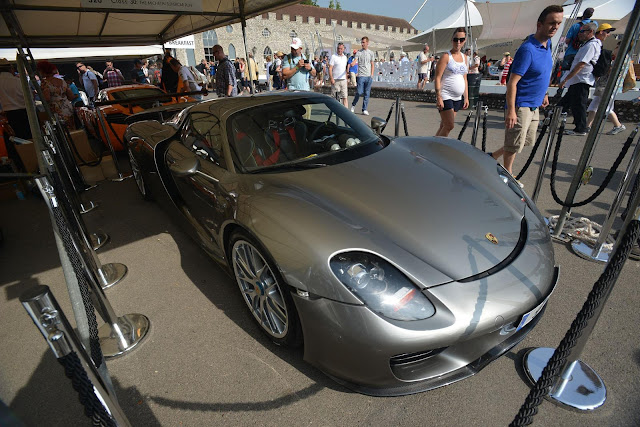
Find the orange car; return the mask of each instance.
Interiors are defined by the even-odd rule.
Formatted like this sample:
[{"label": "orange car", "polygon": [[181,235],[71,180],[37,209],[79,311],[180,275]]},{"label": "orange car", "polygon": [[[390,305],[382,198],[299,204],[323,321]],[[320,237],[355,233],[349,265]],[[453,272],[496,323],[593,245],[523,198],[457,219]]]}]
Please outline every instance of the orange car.
[{"label": "orange car", "polygon": [[[148,84],[133,84],[103,89],[98,93],[97,102],[112,101],[122,101],[122,104],[105,105],[96,107],[100,109],[106,120],[105,124],[114,150],[119,151],[124,150],[122,139],[126,129],[131,120],[126,120],[131,116],[155,107],[176,105],[175,113],[180,111],[187,106],[185,102],[195,102],[194,97],[182,96],[178,98],[166,96],[166,92],[156,86]],[[77,112],[80,119],[89,134],[101,140],[107,146],[107,141],[96,111],[88,107],[80,107]],[[158,96],[158,100],[148,100],[128,102],[127,99]],[[140,117],[140,119],[147,119],[150,117]],[[166,120],[170,116],[164,116]]]}]

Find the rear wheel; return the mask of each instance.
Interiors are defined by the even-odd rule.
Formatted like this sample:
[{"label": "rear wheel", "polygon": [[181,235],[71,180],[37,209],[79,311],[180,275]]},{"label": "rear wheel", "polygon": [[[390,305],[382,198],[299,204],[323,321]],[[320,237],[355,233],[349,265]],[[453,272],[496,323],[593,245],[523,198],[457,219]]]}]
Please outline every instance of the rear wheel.
[{"label": "rear wheel", "polygon": [[130,149],[127,149],[128,154],[130,162],[132,173],[139,191],[145,200],[152,200],[152,198],[149,187],[144,179],[143,173],[135,157]]},{"label": "rear wheel", "polygon": [[252,238],[243,232],[235,232],[231,238],[230,249],[231,264],[242,296],[253,316],[264,332],[277,344],[288,346],[295,346],[301,344],[301,327],[296,309],[288,289],[278,270],[266,251]]}]

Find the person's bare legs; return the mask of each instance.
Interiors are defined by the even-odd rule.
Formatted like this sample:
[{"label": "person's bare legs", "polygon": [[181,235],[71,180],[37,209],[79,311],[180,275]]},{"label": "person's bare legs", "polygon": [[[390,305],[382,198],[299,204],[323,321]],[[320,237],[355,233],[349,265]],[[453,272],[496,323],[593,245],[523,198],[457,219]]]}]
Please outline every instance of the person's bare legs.
[{"label": "person's bare legs", "polygon": [[[620,127],[621,125],[617,116],[615,112],[613,111],[608,115],[608,119],[613,123],[614,127]],[[587,127],[589,127],[590,128],[593,122],[595,117],[596,111],[590,111],[588,112],[587,121]]]},{"label": "person's bare legs", "polygon": [[345,108],[349,108],[348,101],[348,99],[346,97],[341,99],[342,103],[345,107]]},{"label": "person's bare legs", "polygon": [[441,121],[438,131],[435,136],[439,136],[448,137],[450,132],[454,128],[455,122],[455,111],[452,109],[440,111]]},{"label": "person's bare legs", "polygon": [[491,154],[494,159],[498,160],[505,152],[503,147],[502,147],[498,149]]},{"label": "person's bare legs", "polygon": [[516,153],[506,151],[505,150],[503,154],[504,158],[503,161],[503,165],[506,170],[513,175],[512,167],[515,159]]}]

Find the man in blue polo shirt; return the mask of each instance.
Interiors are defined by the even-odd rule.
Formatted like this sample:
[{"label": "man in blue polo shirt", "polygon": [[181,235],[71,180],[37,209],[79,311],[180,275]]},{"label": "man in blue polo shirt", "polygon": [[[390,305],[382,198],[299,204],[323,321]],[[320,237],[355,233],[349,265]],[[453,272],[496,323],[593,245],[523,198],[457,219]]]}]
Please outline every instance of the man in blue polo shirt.
[{"label": "man in blue polo shirt", "polygon": [[518,49],[510,69],[510,76],[507,86],[505,113],[505,134],[504,147],[491,154],[496,159],[504,155],[504,167],[513,174],[512,168],[516,153],[520,153],[525,145],[534,145],[539,119],[538,108],[548,106],[548,100],[547,91],[553,65],[551,39],[561,25],[563,17],[563,10],[561,6],[553,5],[544,9],[538,18],[536,34],[530,35],[527,39]]}]

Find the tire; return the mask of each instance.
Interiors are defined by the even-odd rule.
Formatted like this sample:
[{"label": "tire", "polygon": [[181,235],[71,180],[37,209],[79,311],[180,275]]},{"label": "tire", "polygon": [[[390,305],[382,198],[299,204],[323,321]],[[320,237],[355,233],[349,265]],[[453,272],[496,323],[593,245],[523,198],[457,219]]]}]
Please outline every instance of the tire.
[{"label": "tire", "polygon": [[136,185],[140,193],[144,199],[148,201],[153,200],[150,189],[144,178],[143,172],[131,150],[127,147],[126,149],[128,153],[131,168]]},{"label": "tire", "polygon": [[301,326],[296,308],[287,286],[271,258],[259,243],[245,232],[237,231],[231,236],[229,248],[230,263],[242,297],[257,323],[273,342],[279,345],[290,347],[299,346],[302,342]]}]

